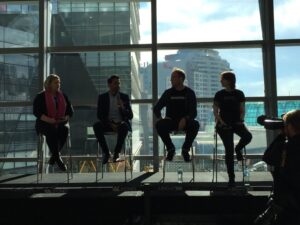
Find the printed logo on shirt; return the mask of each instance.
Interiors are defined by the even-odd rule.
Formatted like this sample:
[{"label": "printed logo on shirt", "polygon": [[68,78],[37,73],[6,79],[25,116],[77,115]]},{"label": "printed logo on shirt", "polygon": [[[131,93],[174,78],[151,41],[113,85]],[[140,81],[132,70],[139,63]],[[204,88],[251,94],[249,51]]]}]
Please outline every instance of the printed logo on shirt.
[{"label": "printed logo on shirt", "polygon": [[185,96],[171,96],[170,99],[173,100],[185,100],[186,99]]},{"label": "printed logo on shirt", "polygon": [[224,100],[237,100],[235,96],[224,96]]}]

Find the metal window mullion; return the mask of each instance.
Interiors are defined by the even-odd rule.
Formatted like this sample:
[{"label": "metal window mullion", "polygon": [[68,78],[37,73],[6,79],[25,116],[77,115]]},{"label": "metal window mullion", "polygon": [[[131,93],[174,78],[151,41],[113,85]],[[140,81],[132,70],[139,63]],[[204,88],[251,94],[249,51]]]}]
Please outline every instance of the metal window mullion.
[{"label": "metal window mullion", "polygon": [[[262,23],[263,41],[264,41],[263,48],[263,62],[264,74],[265,96],[265,113],[269,116],[277,116],[277,93],[276,74],[276,70],[275,47],[275,40],[274,17],[274,11],[273,0],[267,1],[261,0],[259,1],[260,7],[261,19]],[[274,138],[276,134],[274,131],[267,130],[266,135],[267,133],[267,144],[269,145]]]},{"label": "metal window mullion", "polygon": [[46,72],[46,66],[47,68],[46,61],[46,18],[45,20],[47,13],[47,0],[41,0],[39,3],[39,58],[39,63],[38,72],[39,70],[38,79],[38,87],[41,89],[43,89],[43,83]]},{"label": "metal window mullion", "polygon": [[[158,98],[158,76],[157,71],[158,73],[157,66],[157,53],[158,55],[157,48],[158,50],[157,41],[157,0],[153,0],[151,3],[151,22],[152,42],[152,48],[151,46],[152,54],[152,99],[153,97],[152,107],[153,107]],[[156,118],[154,114],[152,114],[153,120],[153,164],[154,172],[158,172],[159,170],[159,152],[158,135],[156,130],[155,127]]]}]

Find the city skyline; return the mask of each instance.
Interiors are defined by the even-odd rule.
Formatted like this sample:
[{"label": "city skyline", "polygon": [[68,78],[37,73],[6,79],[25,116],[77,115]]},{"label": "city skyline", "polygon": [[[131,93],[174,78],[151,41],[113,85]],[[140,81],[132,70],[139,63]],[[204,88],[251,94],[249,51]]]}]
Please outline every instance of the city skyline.
[{"label": "city skyline", "polygon": [[[157,2],[157,27],[158,43],[181,42],[221,41],[262,40],[261,26],[258,1],[240,1],[234,0],[228,1],[190,0],[188,4],[180,0],[166,0]],[[264,96],[264,82],[263,73],[262,50],[258,49],[225,49],[219,50],[221,56],[231,63],[232,70],[237,74],[237,87],[244,90],[247,97]],[[300,76],[299,77],[300,66],[297,61],[300,55],[300,47],[276,47],[277,83],[278,95],[285,96],[300,95]],[[300,38],[300,16],[296,11],[300,6],[300,2],[296,0],[283,1],[277,0],[274,3],[275,33],[275,38]],[[143,20],[141,20],[141,43],[149,43],[151,40],[151,32],[149,29],[151,23],[150,10],[151,5],[148,3],[141,3],[140,15]],[[165,55],[172,54],[178,50],[167,50],[169,51],[158,51],[158,60],[163,61]],[[147,62],[152,56],[148,53],[141,54],[142,62]]]},{"label": "city skyline", "polygon": [[[96,120],[95,106],[97,102],[97,94],[107,90],[106,80],[112,73],[121,74],[122,89],[129,94],[133,100],[138,100],[133,105],[134,117],[133,121],[132,146],[136,154],[152,155],[156,150],[161,154],[162,146],[155,150],[153,144],[153,118],[152,107],[154,103],[152,91],[158,91],[158,96],[169,86],[170,74],[174,66],[187,70],[187,84],[196,90],[197,98],[213,98],[214,93],[220,88],[219,75],[222,70],[233,70],[237,76],[237,88],[243,90],[246,97],[265,97],[264,68],[262,57],[262,50],[259,46],[248,48],[211,48],[158,50],[157,75],[157,88],[152,86],[152,51],[135,50],[127,51],[108,50],[104,51],[90,51],[87,47],[101,45],[123,46],[142,43],[151,44],[151,31],[150,2],[142,3],[137,8],[128,5],[136,3],[131,2],[126,5],[114,2],[104,4],[99,1],[91,6],[90,1],[60,4],[50,10],[52,27],[45,33],[51,38],[46,46],[58,48],[71,47],[66,53],[49,49],[48,62],[49,72],[59,74],[62,79],[62,88],[78,107],[72,121],[72,148],[81,155],[85,146],[85,138],[86,128]],[[157,29],[158,44],[172,42],[176,45],[185,42],[194,42],[221,41],[225,45],[228,40],[234,41],[257,40],[262,42],[261,25],[257,1],[240,2],[232,7],[226,8],[223,1],[209,1],[191,0],[190,5],[184,4],[178,5],[178,1],[157,1],[158,22]],[[0,54],[0,71],[3,71],[0,81],[1,90],[0,97],[2,101],[31,101],[37,91],[38,79],[42,78],[38,71],[38,54],[20,54]],[[12,6],[8,14],[1,13],[0,42],[5,47],[38,47],[38,28],[38,16],[36,7],[18,7],[14,4],[6,3]],[[6,124],[1,135],[8,138],[3,139],[5,152],[32,153],[35,143],[34,119],[30,107],[19,107],[13,110],[6,106],[0,109],[3,117],[2,122]],[[297,60],[300,54],[300,47],[276,47],[278,95],[299,95],[299,66]],[[246,115],[246,122],[251,122],[251,129],[255,130],[257,143],[250,144],[249,150],[262,151],[266,143],[265,130],[257,125],[255,119],[258,113],[264,113],[264,104],[262,98],[260,102],[247,102],[246,109],[252,113]],[[200,140],[205,131],[211,143],[206,146],[211,149],[212,145],[213,119],[211,108],[212,102],[200,102],[198,109],[198,119],[202,121]],[[299,101],[295,101],[290,104],[278,104],[282,112],[290,107],[299,107]],[[9,132],[12,128],[22,130],[23,134],[16,138],[17,133]],[[29,17],[25,12],[30,9],[34,11]],[[3,5],[0,4],[0,10],[4,10]],[[281,16],[282,11],[275,12]],[[145,10],[149,15],[144,15]],[[26,145],[26,150],[21,148]],[[38,2],[32,5],[38,6]],[[92,108],[84,108],[88,105]],[[206,122],[210,126],[205,127]],[[54,0],[49,2],[58,3]]]}]

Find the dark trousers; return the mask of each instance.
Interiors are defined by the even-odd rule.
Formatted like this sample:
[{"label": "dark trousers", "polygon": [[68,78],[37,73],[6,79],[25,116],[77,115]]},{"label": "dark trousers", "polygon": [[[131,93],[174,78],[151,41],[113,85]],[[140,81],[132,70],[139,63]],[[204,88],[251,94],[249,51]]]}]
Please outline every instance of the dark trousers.
[{"label": "dark trousers", "polygon": [[[156,127],[158,134],[167,148],[167,150],[174,149],[175,147],[170,137],[170,133],[173,131],[177,131],[178,129],[178,123],[180,122],[170,119],[161,119],[156,123]],[[182,149],[187,149],[189,150],[192,145],[193,142],[198,133],[199,127],[199,122],[195,120],[188,120],[185,128],[184,131],[186,133],[185,140],[182,146]]]},{"label": "dark trousers", "polygon": [[40,123],[37,128],[37,132],[43,134],[46,138],[46,142],[52,155],[54,156],[58,156],[63,147],[66,142],[68,136],[69,130],[69,126],[70,125],[61,123],[56,126],[43,122],[45,123]]},{"label": "dark trousers", "polygon": [[[227,168],[227,172],[230,179],[234,179],[235,177],[234,170],[234,148],[235,150],[236,152],[241,151],[246,145],[250,143],[252,139],[252,135],[248,130],[244,124],[236,124],[229,127],[223,127],[218,124],[216,128],[225,148],[225,161]],[[234,134],[238,135],[241,138],[235,148],[234,147]]]},{"label": "dark trousers", "polygon": [[117,142],[114,151],[115,154],[120,153],[126,137],[128,133],[129,129],[128,123],[122,122],[117,125],[116,126],[116,130],[113,129],[112,124],[108,122],[106,123],[105,123],[101,121],[97,121],[93,126],[94,132],[97,139],[103,152],[107,154],[109,154],[109,151],[105,137],[105,132],[116,132],[117,134]]}]

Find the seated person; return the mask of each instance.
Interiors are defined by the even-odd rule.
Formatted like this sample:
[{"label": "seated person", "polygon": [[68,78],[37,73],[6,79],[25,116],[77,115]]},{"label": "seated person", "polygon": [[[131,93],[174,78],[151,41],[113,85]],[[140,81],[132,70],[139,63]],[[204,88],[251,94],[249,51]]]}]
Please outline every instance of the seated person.
[{"label": "seated person", "polygon": [[109,91],[103,94],[100,94],[98,98],[97,112],[97,116],[99,121],[94,124],[93,127],[95,135],[101,147],[103,155],[102,159],[102,163],[105,164],[107,163],[110,157],[110,153],[107,144],[104,133],[107,132],[117,132],[117,142],[114,149],[113,162],[118,161],[119,156],[126,137],[128,133],[131,129],[130,121],[133,117],[133,113],[131,107],[129,97],[127,94],[120,92],[120,79],[117,75],[113,75],[107,80]]},{"label": "seated person", "polygon": [[62,171],[66,171],[66,167],[61,158],[60,153],[67,139],[69,131],[69,119],[73,114],[73,109],[71,104],[69,100],[65,94],[60,91],[60,86],[61,84],[59,76],[52,74],[45,79],[44,86],[45,90],[39,93],[35,98],[33,104],[33,113],[36,117],[36,125],[35,125],[37,133],[45,135],[47,144],[51,153],[49,164],[53,165],[55,162]]},{"label": "seated person", "polygon": [[[185,140],[182,146],[182,155],[185,161],[188,162],[190,161],[189,151],[192,145],[192,144],[198,133],[199,127],[199,122],[195,120],[197,113],[197,106],[195,92],[191,89],[184,85],[185,76],[185,72],[182,70],[177,68],[172,71],[171,77],[171,81],[172,87],[166,90],[161,97],[154,107],[154,113],[158,119],[156,127],[158,134],[162,140],[166,147],[167,153],[166,160],[172,161],[175,154],[175,147],[170,137],[170,132],[175,131],[184,131],[186,135]],[[164,118],[161,117],[161,109],[166,107],[166,117]]]},{"label": "seated person", "polygon": [[[245,97],[243,92],[235,88],[236,80],[235,74],[230,71],[226,71],[221,74],[221,78],[220,80],[221,84],[224,88],[216,93],[214,99],[214,103],[213,108],[216,124],[216,130],[220,137],[224,145],[225,149],[225,163],[226,163],[229,180],[228,187],[235,187],[234,158],[234,149],[236,153],[236,157],[239,162],[243,160],[242,150],[252,139],[252,135],[247,128],[244,123],[245,109]],[[234,148],[234,134],[238,135],[240,139],[237,145]]]}]

